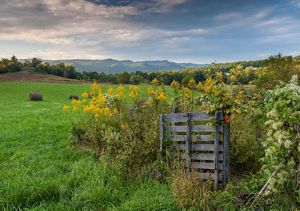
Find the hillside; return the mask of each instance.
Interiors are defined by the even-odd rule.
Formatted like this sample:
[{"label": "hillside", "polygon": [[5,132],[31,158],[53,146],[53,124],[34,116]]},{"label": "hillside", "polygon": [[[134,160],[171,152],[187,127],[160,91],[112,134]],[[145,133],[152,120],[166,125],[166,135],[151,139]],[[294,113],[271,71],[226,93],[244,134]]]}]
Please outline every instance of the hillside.
[{"label": "hillside", "polygon": [[125,71],[130,73],[131,72],[139,71],[148,72],[153,72],[163,70],[182,70],[188,68],[194,68],[196,67],[207,66],[202,64],[184,63],[179,63],[171,62],[167,60],[149,61],[139,61],[135,62],[130,60],[123,60],[121,61],[112,59],[98,60],[89,60],[74,59],[70,60],[44,60],[44,62],[48,62],[51,64],[56,64],[62,62],[73,65],[77,71],[82,72],[84,71],[89,72],[93,72],[102,73],[100,72],[111,74]]},{"label": "hillside", "polygon": [[35,72],[30,68],[23,68],[22,71],[17,72],[0,74],[0,82],[3,81],[20,81],[39,82],[49,82],[68,83],[79,83],[79,81],[78,80],[70,79],[53,75],[40,73]]}]

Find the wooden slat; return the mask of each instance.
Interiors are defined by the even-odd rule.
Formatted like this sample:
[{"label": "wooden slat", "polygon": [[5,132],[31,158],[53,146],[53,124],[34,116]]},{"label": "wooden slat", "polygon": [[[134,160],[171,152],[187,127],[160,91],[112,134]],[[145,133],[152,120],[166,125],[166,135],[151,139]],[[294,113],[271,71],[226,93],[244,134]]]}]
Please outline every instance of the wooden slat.
[{"label": "wooden slat", "polygon": [[225,122],[223,126],[224,130],[223,136],[224,150],[224,163],[223,161],[224,169],[224,182],[227,183],[229,179],[229,153],[230,135],[230,124]]},{"label": "wooden slat", "polygon": [[215,127],[210,125],[196,125],[192,126],[192,132],[215,132]]},{"label": "wooden slat", "polygon": [[[191,167],[193,169],[204,169],[213,170],[215,169],[215,165],[212,161],[211,163],[205,162],[192,162]],[[222,163],[218,163],[218,170],[223,170],[223,165]]]},{"label": "wooden slat", "polygon": [[[213,126],[209,125],[196,125],[191,127],[191,132],[214,132],[215,130],[215,128]],[[187,126],[184,126],[181,125],[177,126],[166,126],[166,129],[172,132],[186,132],[187,130]]]},{"label": "wooden slat", "polygon": [[168,141],[175,142],[185,142],[187,140],[187,136],[185,135],[173,135],[175,136],[170,136],[168,137]]},{"label": "wooden slat", "polygon": [[187,113],[172,113],[170,114],[164,114],[163,117],[163,121],[166,122],[186,122],[188,118],[187,115]]},{"label": "wooden slat", "polygon": [[[191,157],[192,157],[193,160],[205,160],[214,161],[214,153],[193,153]],[[222,161],[223,161],[223,153],[219,153],[219,160]]]},{"label": "wooden slat", "polygon": [[208,121],[212,119],[212,116],[209,115],[203,112],[195,112],[191,114],[193,115],[192,116],[191,120],[194,121]]},{"label": "wooden slat", "polygon": [[168,131],[175,132],[186,132],[187,130],[187,126],[166,126],[166,130]]},{"label": "wooden slat", "polygon": [[[214,180],[214,176],[213,173],[200,173],[200,178],[204,180]],[[219,174],[218,176],[219,180],[220,181],[224,180],[221,178],[223,178],[223,174]]]},{"label": "wooden slat", "polygon": [[[192,135],[192,142],[206,142],[213,141],[213,137],[210,135]],[[178,142],[183,142],[187,140],[187,136],[185,135],[172,135],[174,136],[169,136],[168,139],[169,141]]]},{"label": "wooden slat", "polygon": [[193,135],[192,137],[192,141],[195,142],[206,142],[213,141],[213,137],[210,135]]},{"label": "wooden slat", "polygon": [[[163,117],[163,121],[166,122],[186,122],[188,118],[188,117],[187,113],[173,113],[171,114],[164,114]],[[212,119],[213,118],[209,115],[203,112],[192,112],[191,115],[191,121],[208,121]]]},{"label": "wooden slat", "polygon": [[[216,130],[214,140],[214,174],[214,188],[217,189],[218,189],[218,183],[219,179],[218,175],[219,155],[218,148],[219,150],[219,138],[221,125],[221,121],[223,118],[223,112],[219,111],[217,111],[215,112]],[[224,167],[223,164],[222,167]]]},{"label": "wooden slat", "polygon": [[[195,161],[198,160],[214,161],[214,153],[192,153],[191,158],[191,159]],[[223,153],[220,153],[219,155],[220,161],[223,161]],[[183,161],[186,157],[183,153],[180,157]]]},{"label": "wooden slat", "polygon": [[[215,149],[215,148],[214,144],[193,144],[192,146],[192,150],[197,151],[209,151],[213,152]],[[187,145],[183,144],[177,144],[179,145],[175,145],[177,149],[178,148],[180,150],[185,150],[185,146]],[[219,147],[219,151],[223,151],[223,147],[221,144]]]},{"label": "wooden slat", "polygon": [[[192,148],[193,150],[198,151],[213,151],[215,150],[214,145],[215,144],[194,144]],[[219,151],[223,151],[223,146],[221,145],[219,145]]]}]

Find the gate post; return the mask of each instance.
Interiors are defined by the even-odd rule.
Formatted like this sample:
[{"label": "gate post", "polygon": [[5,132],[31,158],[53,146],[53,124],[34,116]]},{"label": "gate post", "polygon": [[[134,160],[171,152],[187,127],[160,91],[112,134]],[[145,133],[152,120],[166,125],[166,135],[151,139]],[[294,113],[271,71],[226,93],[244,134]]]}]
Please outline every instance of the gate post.
[{"label": "gate post", "polygon": [[186,162],[187,172],[190,172],[191,162],[192,143],[191,137],[192,129],[191,114],[189,111],[187,114],[187,129],[186,136],[187,134],[186,145]]},{"label": "gate post", "polygon": [[214,144],[214,158],[215,156],[214,163],[214,188],[217,189],[218,189],[219,185],[218,184],[219,180],[218,176],[219,172],[219,140],[221,128],[221,122],[223,118],[223,112],[219,110],[218,109],[215,113],[215,121],[216,127],[215,131]]},{"label": "gate post", "polygon": [[227,119],[226,117],[224,122],[223,129],[223,143],[224,147],[223,156],[223,169],[224,175],[223,182],[224,184],[228,182],[229,178],[229,155],[230,137],[230,119],[229,114]]}]

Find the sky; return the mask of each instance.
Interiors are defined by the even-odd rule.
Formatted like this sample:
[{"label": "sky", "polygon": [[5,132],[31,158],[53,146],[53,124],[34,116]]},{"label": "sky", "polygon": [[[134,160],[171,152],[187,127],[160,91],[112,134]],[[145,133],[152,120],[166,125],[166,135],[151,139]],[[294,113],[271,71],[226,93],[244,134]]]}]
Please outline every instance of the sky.
[{"label": "sky", "polygon": [[209,63],[259,59],[280,53],[284,55],[300,55],[300,0],[162,0],[10,0],[0,0],[0,57],[10,57],[15,54],[18,58],[29,58],[36,57],[44,59],[104,59],[111,58],[121,60],[168,60],[178,62]]}]

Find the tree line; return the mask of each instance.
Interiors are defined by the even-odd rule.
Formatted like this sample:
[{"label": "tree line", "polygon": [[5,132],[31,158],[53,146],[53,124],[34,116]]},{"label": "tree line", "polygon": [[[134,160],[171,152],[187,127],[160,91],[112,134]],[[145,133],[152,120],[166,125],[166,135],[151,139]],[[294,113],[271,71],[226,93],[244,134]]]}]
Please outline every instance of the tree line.
[{"label": "tree line", "polygon": [[190,68],[180,71],[169,71],[147,72],[138,71],[130,73],[126,72],[111,74],[92,72],[77,72],[74,66],[63,63],[51,64],[35,58],[21,62],[14,56],[9,59],[3,58],[0,62],[0,73],[13,72],[21,71],[23,67],[30,67],[37,72],[50,74],[68,78],[89,81],[93,81],[95,80],[101,83],[126,84],[132,84],[149,83],[154,79],[158,80],[160,84],[170,85],[173,80],[179,82],[183,85],[187,85],[191,78],[196,82],[200,82],[204,81],[208,78],[215,78],[222,81],[227,84],[249,84],[254,83],[263,86],[272,85],[275,81],[280,80],[285,81],[290,78],[292,74],[299,74],[300,56],[295,57],[278,55],[267,58],[269,59],[253,61],[245,61],[226,63],[212,63],[211,65],[195,68]]}]

